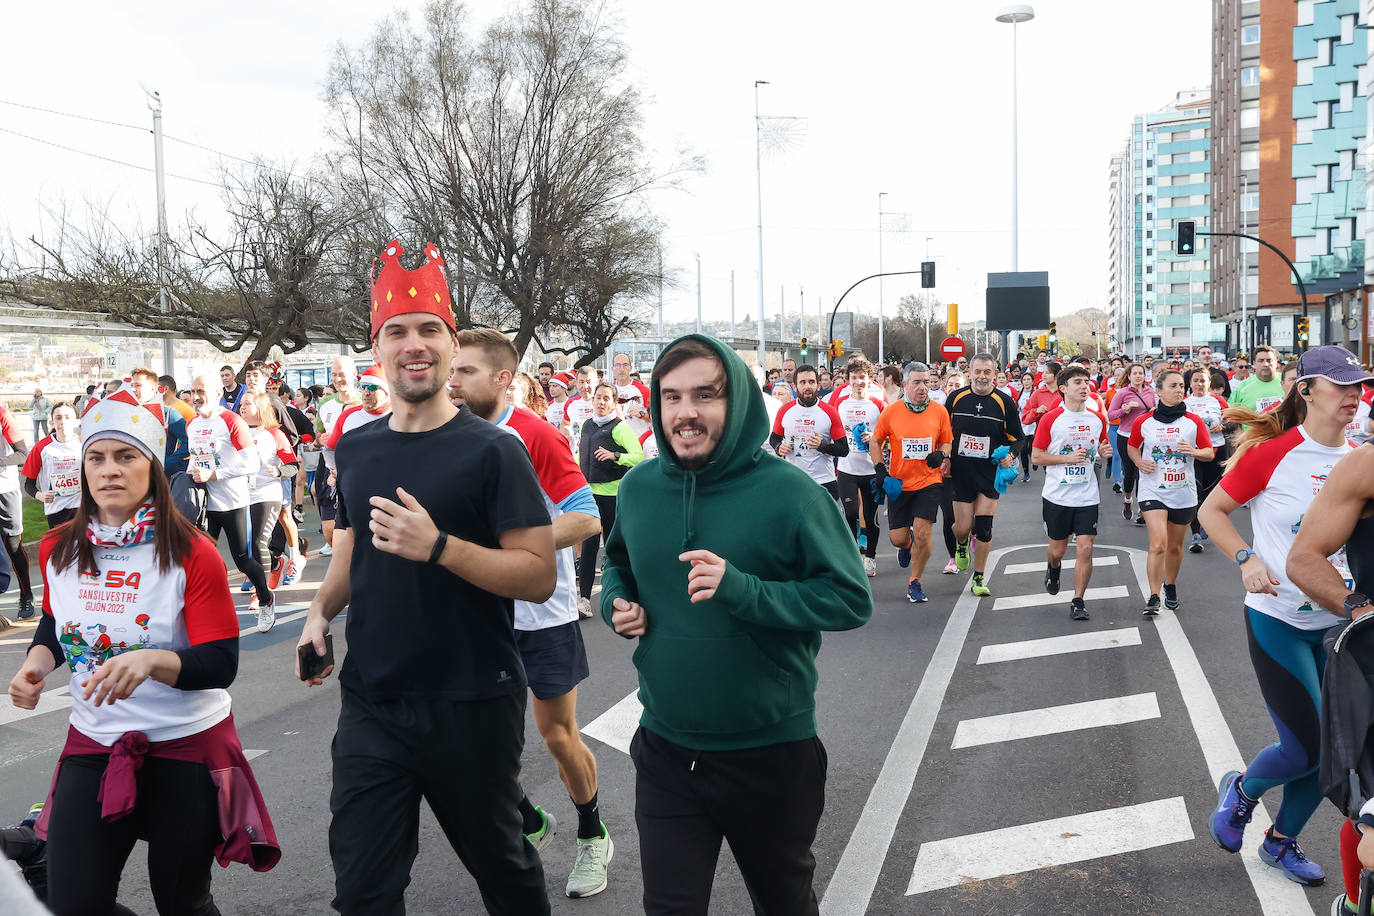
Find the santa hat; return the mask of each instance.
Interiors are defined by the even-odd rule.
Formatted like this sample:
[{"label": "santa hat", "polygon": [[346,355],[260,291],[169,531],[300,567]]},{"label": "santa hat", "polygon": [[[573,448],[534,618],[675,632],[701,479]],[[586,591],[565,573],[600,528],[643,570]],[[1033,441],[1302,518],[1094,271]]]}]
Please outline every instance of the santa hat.
[{"label": "santa hat", "polygon": [[571,379],[569,375],[565,373],[559,373],[550,377],[550,385],[559,385],[566,391],[571,390]]},{"label": "santa hat", "polygon": [[162,404],[140,404],[129,383],[125,382],[117,391],[103,399],[91,400],[81,419],[83,453],[90,443],[103,439],[114,439],[136,447],[150,459],[160,463],[165,455],[166,432]]},{"label": "santa hat", "polygon": [[[408,271],[401,266],[399,259],[405,250],[398,241],[392,240],[374,261],[372,276],[371,305],[371,333],[374,338],[388,319],[402,314],[426,313],[438,316],[456,333],[456,326],[443,261],[436,246],[428,242],[424,248],[427,259],[420,267]],[[381,262],[380,272],[376,267],[377,261]]]},{"label": "santa hat", "polygon": [[380,364],[374,364],[364,371],[359,380],[360,385],[365,381],[379,386],[384,390],[389,392],[389,385]]}]

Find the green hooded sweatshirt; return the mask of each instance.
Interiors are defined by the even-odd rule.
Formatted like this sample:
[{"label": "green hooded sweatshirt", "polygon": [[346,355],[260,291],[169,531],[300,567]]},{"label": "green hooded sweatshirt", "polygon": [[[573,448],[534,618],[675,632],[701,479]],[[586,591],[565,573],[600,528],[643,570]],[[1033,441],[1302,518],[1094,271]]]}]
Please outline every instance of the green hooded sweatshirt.
[{"label": "green hooded sweatshirt", "polygon": [[[749,369],[733,351],[708,335],[687,335],[714,348],[725,364],[729,389],[725,429],[707,465],[694,473],[679,466],[662,427],[660,409],[651,414],[660,455],[633,468],[621,481],[616,520],[607,543],[601,595],[601,616],[610,623],[615,598],[639,603],[646,610],[647,628],[634,653],[644,727],[683,747],[707,751],[743,749],[809,738],[816,734],[815,698],[821,631],[855,629],[872,617],[872,599],[853,537],[834,499],[802,470],[760,448],[769,431],[763,396]],[[686,586],[690,565],[677,557],[689,549],[706,549],[727,560],[727,569],[713,599],[691,604]],[[651,385],[651,401],[660,402],[658,379]]]}]

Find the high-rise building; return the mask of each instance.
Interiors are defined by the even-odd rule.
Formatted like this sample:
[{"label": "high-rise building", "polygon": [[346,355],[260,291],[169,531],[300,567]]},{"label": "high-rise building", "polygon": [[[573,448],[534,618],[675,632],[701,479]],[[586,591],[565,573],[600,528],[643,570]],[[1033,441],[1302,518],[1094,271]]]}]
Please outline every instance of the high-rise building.
[{"label": "high-rise building", "polygon": [[1225,326],[1210,320],[1210,269],[1207,236],[1198,236],[1195,253],[1184,257],[1174,254],[1175,224],[1180,220],[1193,220],[1205,226],[1210,208],[1210,101],[1207,89],[1180,91],[1173,103],[1156,112],[1135,116],[1124,150],[1113,159],[1110,180],[1110,258],[1108,299],[1115,347],[1133,356],[1149,353],[1185,353],[1204,344],[1217,348],[1225,343]]},{"label": "high-rise building", "polygon": [[[1360,0],[1213,0],[1213,193],[1211,227],[1221,231],[1249,231],[1287,254],[1307,290],[1312,345],[1330,341],[1360,347],[1359,312],[1364,273],[1366,179],[1364,165],[1358,156],[1368,121],[1362,75],[1368,56],[1364,29],[1359,27]],[[1302,298],[1292,270],[1278,256],[1257,244],[1218,239],[1211,250],[1217,288],[1212,315],[1228,324],[1228,338],[1233,344],[1268,343],[1283,351],[1295,349],[1295,320],[1302,310]]]}]

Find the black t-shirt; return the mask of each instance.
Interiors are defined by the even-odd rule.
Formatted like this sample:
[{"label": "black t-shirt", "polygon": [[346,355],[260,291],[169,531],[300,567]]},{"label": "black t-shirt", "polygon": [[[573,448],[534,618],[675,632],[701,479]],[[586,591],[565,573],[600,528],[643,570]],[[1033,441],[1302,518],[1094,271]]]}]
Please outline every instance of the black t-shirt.
[{"label": "black t-shirt", "polygon": [[349,648],[340,678],[372,700],[387,700],[406,695],[471,700],[524,692],[526,680],[513,634],[513,600],[483,591],[440,566],[406,560],[372,546],[369,498],[380,495],[399,503],[395,488],[402,487],[424,507],[441,531],[488,548],[499,548],[499,536],[505,531],[551,524],[540,485],[520,439],[475,416],[466,406],[446,425],[424,433],[396,433],[384,418],[354,430],[339,441],[337,528],[351,528],[357,520],[350,567],[350,597],[346,631]]},{"label": "black t-shirt", "polygon": [[990,460],[992,453],[1002,445],[1011,446],[1012,455],[1016,453],[1016,443],[1025,438],[1015,400],[995,388],[988,395],[979,395],[969,385],[950,394],[945,405],[949,414],[953,439],[951,462],[951,474],[981,482],[989,489],[995,477],[996,463]]}]

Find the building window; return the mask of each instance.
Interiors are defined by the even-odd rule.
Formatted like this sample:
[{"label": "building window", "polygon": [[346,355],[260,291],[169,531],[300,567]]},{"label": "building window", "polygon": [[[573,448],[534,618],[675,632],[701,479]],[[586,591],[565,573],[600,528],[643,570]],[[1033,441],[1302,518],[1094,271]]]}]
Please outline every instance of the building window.
[{"label": "building window", "polygon": [[1155,286],[1151,283],[1148,284],[1146,284],[1146,292],[1152,292]]},{"label": "building window", "polygon": [[1242,44],[1257,44],[1260,40],[1260,25],[1253,25],[1251,26],[1245,26],[1242,30]]},{"label": "building window", "polygon": [[1242,206],[1244,210],[1251,211],[1258,210],[1259,204],[1259,192],[1251,192],[1242,195]]},{"label": "building window", "polygon": [[1146,238],[1152,238],[1152,230],[1146,230],[1145,235]]},{"label": "building window", "polygon": [[1246,67],[1241,69],[1241,85],[1246,87],[1259,85],[1259,67]]},{"label": "building window", "polygon": [[1243,107],[1240,113],[1240,125],[1242,129],[1247,129],[1258,128],[1260,123],[1260,113],[1257,106],[1251,106],[1247,107]]}]

